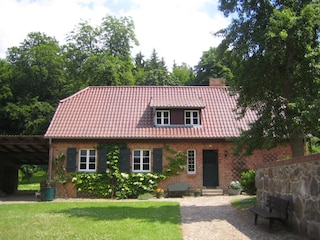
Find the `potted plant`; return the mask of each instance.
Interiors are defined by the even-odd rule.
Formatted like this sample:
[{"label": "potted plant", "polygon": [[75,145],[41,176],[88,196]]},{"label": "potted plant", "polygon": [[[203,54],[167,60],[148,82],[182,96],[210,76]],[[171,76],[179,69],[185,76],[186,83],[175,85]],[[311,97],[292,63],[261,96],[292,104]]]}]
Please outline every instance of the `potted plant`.
[{"label": "potted plant", "polygon": [[201,195],[201,189],[200,188],[196,188],[194,191],[195,198],[196,197],[202,196]]},{"label": "potted plant", "polygon": [[231,181],[228,187],[228,194],[231,195],[239,195],[241,193],[242,189],[242,187],[239,181]]},{"label": "potted plant", "polygon": [[47,180],[40,183],[41,193],[41,200],[48,201],[52,201],[54,199],[55,191],[55,181],[53,180],[48,180],[47,178]]},{"label": "potted plant", "polygon": [[164,192],[165,191],[161,188],[157,188],[155,192],[156,194],[156,196],[157,198],[161,198],[163,196]]}]

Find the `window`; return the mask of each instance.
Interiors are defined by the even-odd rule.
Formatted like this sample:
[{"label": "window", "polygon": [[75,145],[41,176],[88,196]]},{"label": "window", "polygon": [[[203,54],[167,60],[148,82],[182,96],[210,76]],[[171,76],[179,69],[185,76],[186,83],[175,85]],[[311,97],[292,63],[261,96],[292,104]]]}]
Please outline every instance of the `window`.
[{"label": "window", "polygon": [[187,153],[187,170],[188,174],[195,174],[196,172],[196,159],[195,150],[188,150]]},{"label": "window", "polygon": [[155,124],[158,125],[169,125],[170,123],[170,112],[167,110],[157,110],[155,114]]},{"label": "window", "polygon": [[95,172],[96,170],[96,150],[90,149],[82,149],[80,150],[79,159],[79,171],[84,172]]},{"label": "window", "polygon": [[189,111],[185,111],[185,125],[199,125],[199,110],[187,110]]},{"label": "window", "polygon": [[133,172],[150,172],[150,150],[133,150]]}]

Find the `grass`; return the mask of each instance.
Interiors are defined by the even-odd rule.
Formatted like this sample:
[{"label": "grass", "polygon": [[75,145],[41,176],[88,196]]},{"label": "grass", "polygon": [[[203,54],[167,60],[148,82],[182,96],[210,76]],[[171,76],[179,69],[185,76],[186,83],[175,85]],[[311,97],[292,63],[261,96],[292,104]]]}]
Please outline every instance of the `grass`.
[{"label": "grass", "polygon": [[236,209],[241,210],[247,209],[255,206],[256,200],[256,196],[250,196],[250,197],[243,199],[235,199],[231,201],[231,203]]},{"label": "grass", "polygon": [[70,203],[48,202],[44,202],[29,204],[6,204],[0,205],[0,219],[1,239],[72,239],[132,239],[147,240],[158,239],[182,239],[182,232],[180,226],[180,219],[179,204],[172,202],[142,202],[74,202]]},{"label": "grass", "polygon": [[34,173],[29,182],[21,177],[19,177],[18,191],[19,190],[26,190],[39,191],[40,189],[40,182],[46,180],[46,172],[42,170],[43,171],[39,171],[35,173]]}]

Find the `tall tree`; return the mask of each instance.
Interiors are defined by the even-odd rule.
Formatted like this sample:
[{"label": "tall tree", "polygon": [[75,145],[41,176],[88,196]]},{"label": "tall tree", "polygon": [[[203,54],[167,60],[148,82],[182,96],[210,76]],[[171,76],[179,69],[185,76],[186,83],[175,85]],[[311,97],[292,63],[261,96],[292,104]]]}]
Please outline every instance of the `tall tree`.
[{"label": "tall tree", "polygon": [[255,149],[262,148],[271,148],[285,139],[289,138],[294,156],[304,155],[304,138],[305,134],[312,132],[319,126],[319,118],[320,106],[317,101],[320,97],[320,4],[319,0],[274,0],[270,1],[260,0],[249,1],[245,0],[220,0],[220,10],[227,16],[231,15],[235,17],[229,27],[217,33],[225,37],[219,48],[224,50],[230,49],[235,56],[241,60],[233,71],[234,75],[233,89],[239,92],[238,105],[244,114],[248,108],[257,111],[257,121],[252,124],[250,130],[244,131],[237,146],[249,154]]},{"label": "tall tree", "polygon": [[28,96],[31,98],[37,97],[41,101],[47,101],[51,103],[56,103],[60,97],[60,93],[65,81],[64,67],[64,63],[61,52],[61,49],[58,43],[54,38],[50,37],[43,33],[33,32],[34,33],[29,33],[27,37],[19,47],[13,47],[8,49],[7,59],[13,68],[12,72],[13,74],[11,84],[13,95],[16,97]]},{"label": "tall tree", "polygon": [[134,65],[131,56],[131,50],[133,46],[138,44],[134,31],[134,24],[131,18],[124,17],[118,18],[107,15],[99,26],[93,27],[87,22],[80,23],[68,36],[68,41],[65,47],[65,56],[67,67],[68,78],[70,82],[69,88],[65,92],[76,91],[87,85],[130,85],[134,84],[134,79],[132,74]]},{"label": "tall tree", "polygon": [[12,95],[1,109],[2,113],[1,120],[4,124],[3,132],[7,134],[44,134],[53,113],[56,105],[61,97],[61,91],[63,87],[65,79],[64,70],[64,62],[62,56],[60,47],[58,43],[55,39],[44,34],[36,32],[37,33],[30,33],[20,46],[11,48],[8,51],[7,58],[8,62],[7,67],[9,75],[9,84]]},{"label": "tall tree", "polygon": [[[150,58],[143,62],[144,68],[144,74],[142,77],[140,74],[139,83],[136,84],[143,85],[152,85],[156,86],[167,85],[173,85],[168,71],[165,62],[163,58],[161,60],[158,56],[158,54],[154,48],[153,50],[150,57]],[[140,73],[141,75],[141,70]]]},{"label": "tall tree", "polygon": [[12,77],[12,70],[11,66],[7,61],[0,59],[0,134],[8,134],[7,130],[9,129],[10,123],[10,119],[6,119],[6,113],[5,108],[9,100],[10,101],[11,100],[13,96],[10,85],[10,80]]},{"label": "tall tree", "polygon": [[173,85],[181,86],[186,85],[191,85],[194,81],[195,75],[192,68],[185,63],[180,64],[182,65],[176,65],[175,63],[172,69],[172,72],[170,73],[170,77],[172,80]]},{"label": "tall tree", "polygon": [[202,56],[199,62],[195,68],[195,74],[196,76],[193,84],[196,85],[208,85],[209,83],[209,79],[214,78],[223,78],[227,80],[227,82],[232,80],[233,76],[231,69],[232,65],[232,61],[230,58],[230,52],[226,51],[225,50],[224,54],[219,56],[217,48],[213,48],[211,47],[208,51],[204,51]]}]

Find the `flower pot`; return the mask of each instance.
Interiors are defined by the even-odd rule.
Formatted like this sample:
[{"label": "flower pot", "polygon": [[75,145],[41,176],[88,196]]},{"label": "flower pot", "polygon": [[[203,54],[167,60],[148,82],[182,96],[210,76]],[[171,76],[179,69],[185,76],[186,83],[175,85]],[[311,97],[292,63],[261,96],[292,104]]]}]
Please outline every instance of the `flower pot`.
[{"label": "flower pot", "polygon": [[231,195],[239,195],[241,193],[241,189],[228,189],[228,194]]},{"label": "flower pot", "polygon": [[47,201],[52,201],[54,198],[54,188],[52,187],[48,187],[44,189],[44,200]]}]

